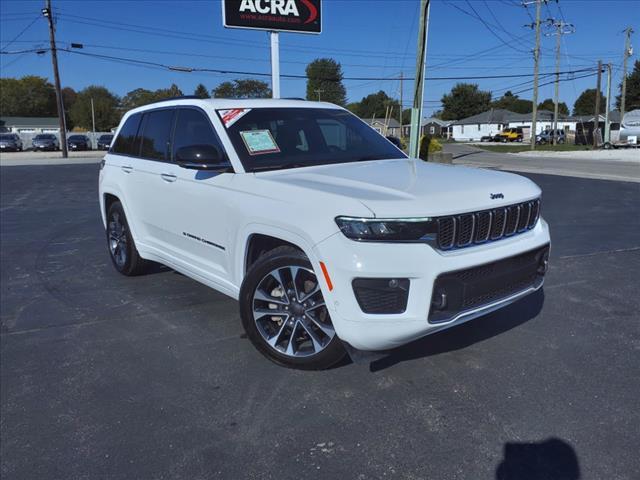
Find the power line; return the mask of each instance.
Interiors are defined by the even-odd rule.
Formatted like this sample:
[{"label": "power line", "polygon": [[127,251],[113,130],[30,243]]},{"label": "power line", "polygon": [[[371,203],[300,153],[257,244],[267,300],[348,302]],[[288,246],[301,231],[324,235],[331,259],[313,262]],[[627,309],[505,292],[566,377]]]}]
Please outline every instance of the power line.
[{"label": "power line", "polygon": [[[206,72],[253,76],[270,76],[271,74],[267,72],[260,72],[244,71],[228,69],[215,69],[203,67],[195,67],[173,66],[157,62],[85,52],[68,49],[60,49],[60,51],[73,54],[109,60],[113,60],[163,68],[174,71],[191,72]],[[444,80],[475,80],[490,79],[513,78],[523,78],[530,77],[532,74],[510,74],[508,75],[489,75],[457,76],[425,77],[425,80],[433,81]],[[394,81],[399,79],[399,77],[349,77],[345,76],[340,79],[336,78],[325,78],[325,80],[374,81],[384,81],[382,80]],[[307,79],[307,74],[282,74],[283,77],[290,78]],[[593,70],[593,68],[587,68],[571,71],[559,72],[562,74],[571,74]],[[406,77],[405,80],[416,80],[412,77]],[[542,75],[553,75],[554,72],[541,74]],[[0,53],[7,54],[12,52],[0,52]]]},{"label": "power line", "polygon": [[37,20],[39,20],[40,16],[37,16],[22,30],[10,41],[2,48],[6,48],[12,44],[17,40],[18,40],[20,36],[26,32]]},{"label": "power line", "polygon": [[457,5],[450,3],[445,0],[442,1],[447,5],[450,6],[475,19],[480,21],[494,37],[498,39],[500,43],[507,47],[519,52],[524,53],[525,51],[517,48],[507,42],[501,37],[493,30],[492,25],[485,21],[476,11],[468,0],[465,0],[469,6],[475,14],[472,14]]}]

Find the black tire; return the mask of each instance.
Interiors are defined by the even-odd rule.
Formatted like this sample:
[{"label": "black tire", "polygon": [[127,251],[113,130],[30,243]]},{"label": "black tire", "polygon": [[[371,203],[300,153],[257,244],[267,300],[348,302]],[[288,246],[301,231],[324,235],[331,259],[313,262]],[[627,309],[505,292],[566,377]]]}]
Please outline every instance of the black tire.
[{"label": "black tire", "polygon": [[[140,257],[131,234],[123,208],[119,201],[116,201],[111,204],[107,213],[107,220],[106,239],[110,257],[114,266],[118,272],[126,276],[137,276],[145,273],[148,266],[148,262]],[[116,237],[120,239],[119,247],[113,247],[113,242],[117,242]],[[122,230],[118,226],[118,224],[122,226]]]},{"label": "black tire", "polygon": [[[250,268],[242,283],[239,299],[242,323],[248,337],[257,350],[274,363],[284,367],[305,370],[320,370],[329,368],[343,359],[346,352],[340,339],[335,335],[325,343],[323,349],[318,352],[305,356],[298,357],[289,355],[270,345],[258,329],[257,322],[254,318],[254,296],[259,287],[273,270],[290,267],[301,267],[310,271],[314,271],[311,263],[304,253],[294,247],[284,246],[270,251],[256,261]],[[286,319],[282,319],[282,327],[274,325],[274,328],[281,328],[280,332],[285,330]],[[293,334],[298,326],[297,322],[288,337],[296,337]],[[316,285],[320,280],[315,277]],[[328,310],[325,317],[328,318]]]}]

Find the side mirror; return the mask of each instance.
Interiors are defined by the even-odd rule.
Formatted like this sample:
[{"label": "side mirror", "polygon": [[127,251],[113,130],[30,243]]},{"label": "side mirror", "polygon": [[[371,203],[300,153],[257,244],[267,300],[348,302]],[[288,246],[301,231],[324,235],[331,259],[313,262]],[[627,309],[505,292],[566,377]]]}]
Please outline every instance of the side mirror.
[{"label": "side mirror", "polygon": [[220,149],[214,145],[206,144],[190,145],[179,148],[176,153],[176,162],[180,167],[189,169],[215,171],[222,173],[232,171],[232,167],[226,159]]}]

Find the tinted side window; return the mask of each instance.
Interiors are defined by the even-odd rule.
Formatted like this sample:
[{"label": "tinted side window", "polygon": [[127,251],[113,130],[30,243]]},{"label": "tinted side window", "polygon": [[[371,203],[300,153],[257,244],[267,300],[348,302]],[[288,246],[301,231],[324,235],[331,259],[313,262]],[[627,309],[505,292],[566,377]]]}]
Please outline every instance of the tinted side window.
[{"label": "tinted side window", "polygon": [[165,161],[170,160],[170,141],[171,131],[173,124],[174,109],[166,109],[148,112],[144,114],[145,119],[141,139],[141,157],[149,159]]},{"label": "tinted side window", "polygon": [[138,152],[134,150],[135,141],[139,126],[141,117],[141,114],[134,114],[128,118],[119,133],[115,141],[112,146],[111,151],[113,153],[127,155],[137,155]]},{"label": "tinted side window", "polygon": [[209,120],[204,113],[195,109],[178,109],[173,145],[173,158],[175,158],[178,149],[185,146],[196,145],[214,145],[219,148],[221,152],[225,152]]}]

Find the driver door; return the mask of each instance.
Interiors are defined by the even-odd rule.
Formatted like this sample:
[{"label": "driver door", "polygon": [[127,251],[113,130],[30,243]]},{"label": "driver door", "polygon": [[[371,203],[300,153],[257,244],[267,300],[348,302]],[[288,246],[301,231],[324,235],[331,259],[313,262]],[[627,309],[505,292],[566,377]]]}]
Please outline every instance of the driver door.
[{"label": "driver door", "polygon": [[[174,231],[172,237],[175,242],[174,248],[178,259],[197,275],[203,276],[223,286],[229,281],[231,243],[233,236],[231,229],[232,206],[228,188],[234,173],[217,173],[201,170],[181,168],[175,161],[179,148],[196,145],[214,145],[223,153],[224,149],[206,113],[197,107],[185,107],[177,109],[172,145],[172,157],[174,161],[170,172],[176,177],[169,194],[171,198],[166,203],[166,213],[170,218],[169,224]],[[228,161],[225,153],[223,158]]]}]

